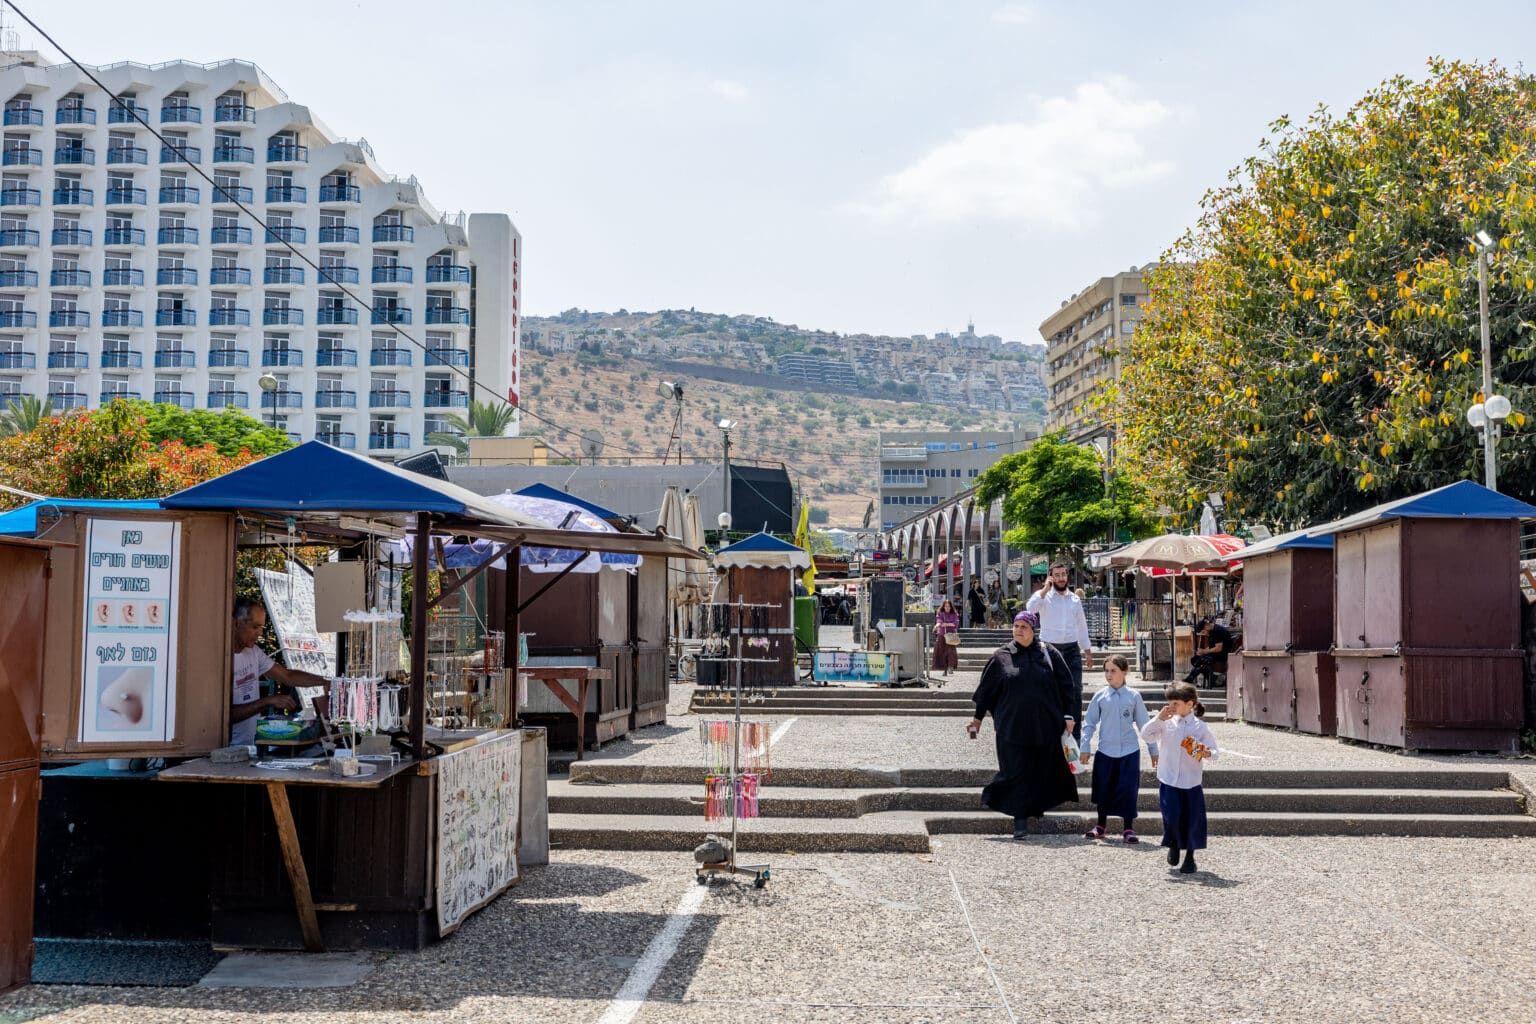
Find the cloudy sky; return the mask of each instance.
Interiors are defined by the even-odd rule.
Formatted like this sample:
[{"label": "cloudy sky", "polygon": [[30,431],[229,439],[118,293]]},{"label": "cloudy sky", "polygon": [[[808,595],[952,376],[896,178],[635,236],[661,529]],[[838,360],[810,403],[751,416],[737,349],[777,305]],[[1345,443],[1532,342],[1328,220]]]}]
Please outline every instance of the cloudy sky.
[{"label": "cloudy sky", "polygon": [[1477,4],[1475,20],[1444,3],[1297,2],[1271,5],[1027,2],[581,2],[269,0],[191,8],[179,2],[17,1],[83,62],[250,59],[344,136],[366,136],[389,171],[417,175],[441,209],[509,212],[525,236],[526,310],[692,307],[719,313],[750,313],[829,330],[906,334],[962,329],[969,316],[982,332],[1037,342],[1039,322],[1067,296],[1100,276],[1154,259],[1195,217],[1200,195],[1253,150],[1275,116],[1303,116],[1321,102],[1340,109],[1388,75],[1420,76],[1430,55],[1536,66],[1536,4],[1498,0]]}]

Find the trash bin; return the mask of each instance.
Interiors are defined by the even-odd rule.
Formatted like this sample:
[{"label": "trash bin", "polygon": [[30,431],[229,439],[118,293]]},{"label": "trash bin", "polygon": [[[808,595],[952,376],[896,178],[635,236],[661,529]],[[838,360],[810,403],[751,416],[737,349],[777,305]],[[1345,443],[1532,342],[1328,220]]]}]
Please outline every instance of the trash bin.
[{"label": "trash bin", "polygon": [[818,644],[818,606],[816,597],[794,597],[794,629],[797,651],[813,650]]}]

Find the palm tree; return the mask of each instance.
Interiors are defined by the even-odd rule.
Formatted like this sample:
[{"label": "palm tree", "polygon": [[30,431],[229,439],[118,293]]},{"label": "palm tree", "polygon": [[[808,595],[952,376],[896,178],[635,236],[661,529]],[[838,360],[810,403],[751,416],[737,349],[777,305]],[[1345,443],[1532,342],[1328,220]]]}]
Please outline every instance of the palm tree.
[{"label": "palm tree", "polygon": [[458,414],[446,414],[442,418],[451,429],[428,434],[426,440],[429,444],[453,448],[461,456],[467,455],[469,450],[468,437],[500,437],[517,414],[515,408],[508,403],[497,401],[482,402],[471,399],[467,416]]},{"label": "palm tree", "polygon": [[34,429],[44,420],[54,416],[51,399],[39,399],[35,396],[28,395],[10,399],[7,409],[0,413],[0,437],[28,433]]}]

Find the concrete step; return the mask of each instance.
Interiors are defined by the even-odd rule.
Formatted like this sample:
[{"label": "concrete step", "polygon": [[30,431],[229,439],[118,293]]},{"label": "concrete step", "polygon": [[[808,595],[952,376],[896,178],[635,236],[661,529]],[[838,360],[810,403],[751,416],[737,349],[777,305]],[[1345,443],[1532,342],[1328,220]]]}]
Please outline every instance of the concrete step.
[{"label": "concrete step", "polygon": [[[1425,838],[1510,838],[1536,836],[1536,819],[1522,815],[1434,814],[1367,814],[1219,812],[1207,813],[1213,845],[1219,847],[1223,837],[1304,836],[1391,836]],[[932,835],[957,834],[1009,834],[1012,830],[1012,820],[993,812],[977,811],[924,816],[925,826]],[[1041,831],[1079,835],[1094,823],[1089,817],[1052,812]],[[1138,816],[1134,825],[1142,837],[1160,837],[1163,829],[1159,814]],[[1111,828],[1119,825],[1117,819],[1111,819]]]},{"label": "concrete step", "polygon": [[[814,705],[835,709],[841,708],[854,709],[873,707],[893,708],[971,706],[970,687],[957,688],[952,691],[892,691],[891,697],[874,694],[818,694],[813,691],[781,691],[760,699],[750,700],[744,696],[744,706],[748,703],[755,707],[770,707],[778,705],[808,706]],[[695,710],[717,710],[734,706],[733,701],[696,697],[691,704]]]},{"label": "concrete step", "polygon": [[[1206,797],[1209,810],[1215,812],[1463,815],[1524,814],[1522,798],[1509,790],[1461,791],[1438,789],[1282,789],[1233,787],[1212,789]],[[759,800],[762,817],[849,818],[889,811],[977,811],[980,787],[856,789],[775,786],[763,785]],[[557,779],[549,782],[549,808],[552,813],[631,815],[686,815],[703,812],[702,784],[585,785]],[[1060,810],[1093,813],[1088,797],[1090,776],[1079,776],[1081,800]],[[1137,797],[1141,813],[1158,813],[1158,790],[1144,787]]]},{"label": "concrete step", "polygon": [[[1265,789],[1327,789],[1484,791],[1507,789],[1510,784],[1509,772],[1495,769],[1448,770],[1431,768],[1373,769],[1273,769],[1214,767],[1205,773],[1203,783],[1207,793],[1230,788]],[[955,768],[849,767],[813,767],[779,766],[772,771],[771,787],[801,787],[831,789],[978,788],[990,781],[996,770],[990,767]],[[647,764],[599,758],[570,763],[569,782],[615,785],[643,783],[699,785],[705,771],[702,759],[696,764],[677,765]],[[1156,775],[1144,764],[1139,787],[1153,790],[1158,785]]]}]

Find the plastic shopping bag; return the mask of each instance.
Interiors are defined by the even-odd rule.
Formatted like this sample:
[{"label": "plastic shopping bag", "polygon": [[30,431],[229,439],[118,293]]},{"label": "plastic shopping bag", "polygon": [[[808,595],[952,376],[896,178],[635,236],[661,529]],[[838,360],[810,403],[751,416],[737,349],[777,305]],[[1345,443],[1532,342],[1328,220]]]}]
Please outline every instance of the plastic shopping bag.
[{"label": "plastic shopping bag", "polygon": [[1080,747],[1071,730],[1067,729],[1063,733],[1062,742],[1063,752],[1072,774],[1077,774],[1085,769],[1080,762]]}]

